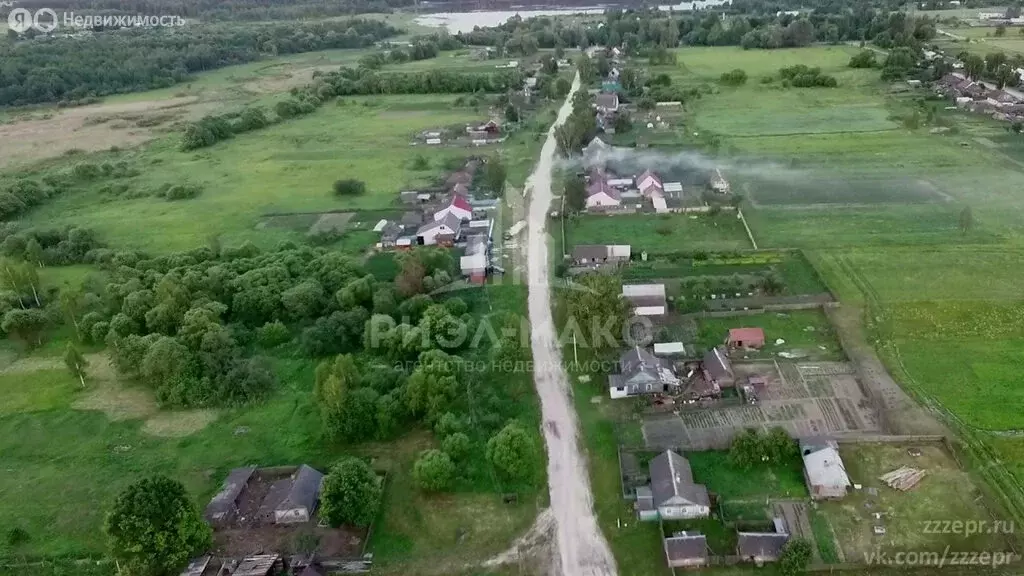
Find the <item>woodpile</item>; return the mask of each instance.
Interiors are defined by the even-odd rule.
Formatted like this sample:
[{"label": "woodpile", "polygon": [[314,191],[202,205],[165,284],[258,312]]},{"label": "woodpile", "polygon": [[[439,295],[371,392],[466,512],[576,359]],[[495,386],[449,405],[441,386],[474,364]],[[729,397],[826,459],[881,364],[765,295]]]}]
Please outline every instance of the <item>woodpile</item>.
[{"label": "woodpile", "polygon": [[907,491],[912,489],[923,479],[926,474],[925,470],[918,469],[905,466],[878,477],[880,480],[892,488],[902,491]]}]

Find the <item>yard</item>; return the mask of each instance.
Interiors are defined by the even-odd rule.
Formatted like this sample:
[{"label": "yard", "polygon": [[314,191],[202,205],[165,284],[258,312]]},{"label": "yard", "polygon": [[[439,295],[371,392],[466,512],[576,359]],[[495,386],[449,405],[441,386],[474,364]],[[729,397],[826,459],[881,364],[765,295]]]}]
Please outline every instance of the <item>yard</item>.
[{"label": "yard", "polygon": [[[691,464],[695,482],[704,484],[709,491],[725,502],[759,502],[763,504],[767,499],[790,498],[802,498],[807,496],[807,491],[804,483],[802,463],[797,457],[784,465],[758,466],[751,469],[746,469],[733,465],[728,458],[728,452],[710,450],[697,452],[688,452],[684,454]],[[749,511],[744,515],[750,515]]]},{"label": "yard", "polygon": [[[828,320],[820,310],[798,310],[783,312],[770,312],[754,315],[717,318],[703,318],[698,321],[698,336],[697,345],[699,349],[706,350],[724,342],[730,329],[751,327],[763,329],[765,334],[765,346],[759,350],[746,350],[737,353],[744,358],[760,359],[777,357],[779,353],[802,354],[817,360],[843,360],[845,356],[833,328]],[[783,344],[775,345],[777,339],[785,340]]]},{"label": "yard", "polygon": [[[832,525],[847,561],[861,561],[877,550],[893,553],[903,551],[927,552],[949,550],[960,552],[979,551],[1005,551],[1010,549],[1012,536],[997,530],[980,534],[969,534],[930,529],[933,524],[958,521],[975,523],[995,520],[979,500],[983,497],[973,483],[971,476],[960,468],[940,444],[915,445],[881,444],[842,445],[840,452],[852,482],[862,484],[862,489],[853,491],[840,501],[821,504],[820,509]],[[912,491],[901,492],[884,485],[877,477],[901,466],[910,466],[927,470],[927,475]],[[884,526],[885,534],[875,535],[874,526]],[[910,447],[921,451],[919,456],[910,455]]]},{"label": "yard", "polygon": [[676,214],[662,215],[578,216],[565,221],[567,250],[574,246],[584,244],[631,244],[633,253],[638,254],[644,251],[653,254],[662,252],[702,250],[710,251],[743,249],[750,247],[743,225],[732,212],[724,212],[716,216]]}]

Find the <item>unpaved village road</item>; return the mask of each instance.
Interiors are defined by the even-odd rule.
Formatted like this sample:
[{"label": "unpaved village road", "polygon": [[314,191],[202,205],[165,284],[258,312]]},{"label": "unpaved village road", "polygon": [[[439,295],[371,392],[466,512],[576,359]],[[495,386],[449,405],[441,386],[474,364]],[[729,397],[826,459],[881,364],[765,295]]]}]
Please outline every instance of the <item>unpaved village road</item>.
[{"label": "unpaved village road", "polygon": [[615,560],[597,524],[585,460],[578,444],[578,425],[570,394],[570,389],[557,341],[551,308],[551,292],[549,278],[549,256],[545,230],[548,212],[552,201],[552,174],[556,153],[555,128],[565,122],[572,109],[572,98],[581,85],[578,73],[567,97],[547,135],[537,166],[525,185],[532,190],[528,214],[527,272],[529,285],[528,309],[530,321],[535,383],[541,402],[544,434],[548,457],[548,477],[551,508],[555,516],[557,551],[561,567],[555,571],[562,576],[613,576],[616,572]]}]

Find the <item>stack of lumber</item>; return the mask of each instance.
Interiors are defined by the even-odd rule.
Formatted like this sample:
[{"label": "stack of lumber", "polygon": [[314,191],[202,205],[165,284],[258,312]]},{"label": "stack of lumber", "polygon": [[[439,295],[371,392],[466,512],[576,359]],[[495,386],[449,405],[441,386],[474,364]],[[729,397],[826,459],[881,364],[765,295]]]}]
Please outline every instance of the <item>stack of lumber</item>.
[{"label": "stack of lumber", "polygon": [[923,478],[926,474],[925,470],[918,469],[905,466],[878,477],[880,480],[892,488],[902,491],[907,491],[913,489]]}]

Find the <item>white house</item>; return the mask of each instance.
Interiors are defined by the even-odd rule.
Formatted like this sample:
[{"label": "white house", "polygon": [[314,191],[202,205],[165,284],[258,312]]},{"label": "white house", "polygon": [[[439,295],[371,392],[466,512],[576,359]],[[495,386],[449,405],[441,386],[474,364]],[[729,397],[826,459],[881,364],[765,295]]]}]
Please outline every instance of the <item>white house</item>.
[{"label": "white house", "polygon": [[649,475],[651,479],[650,492],[637,490],[637,508],[642,511],[648,508],[647,513],[641,512],[640,520],[682,520],[708,517],[710,512],[710,501],[706,486],[699,484],[695,484],[689,462],[683,457],[673,451],[669,450],[652,459],[649,466]]},{"label": "white house", "polygon": [[461,220],[453,214],[449,214],[440,220],[436,220],[423,225],[417,231],[417,237],[420,237],[422,245],[435,245],[439,243],[450,244],[454,242],[458,237],[461,230]]},{"label": "white house", "polygon": [[816,500],[827,499],[839,499],[844,498],[851,483],[843,463],[834,443],[830,442],[823,446],[808,447],[802,446],[803,457],[805,472],[805,480],[812,499]]},{"label": "white house", "polygon": [[449,215],[457,217],[461,221],[469,221],[472,217],[472,207],[466,198],[459,194],[453,194],[447,206],[434,213],[434,221],[441,221]]}]

